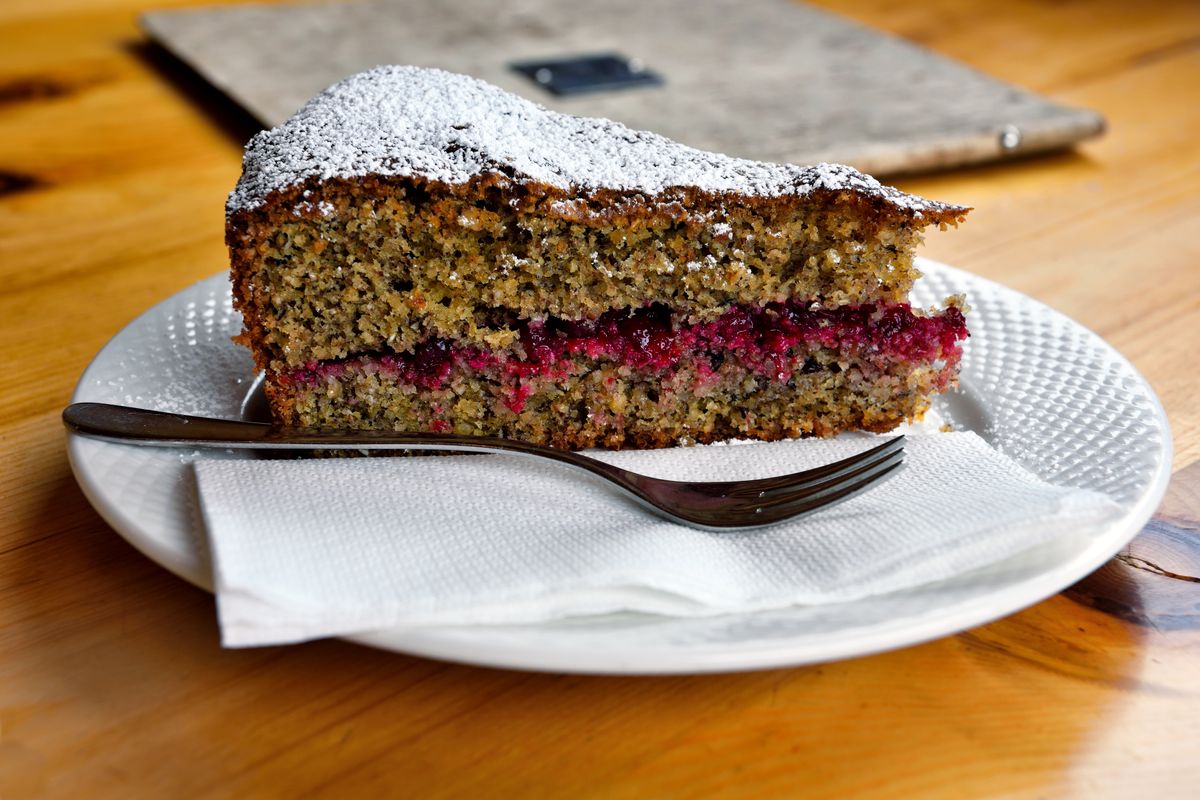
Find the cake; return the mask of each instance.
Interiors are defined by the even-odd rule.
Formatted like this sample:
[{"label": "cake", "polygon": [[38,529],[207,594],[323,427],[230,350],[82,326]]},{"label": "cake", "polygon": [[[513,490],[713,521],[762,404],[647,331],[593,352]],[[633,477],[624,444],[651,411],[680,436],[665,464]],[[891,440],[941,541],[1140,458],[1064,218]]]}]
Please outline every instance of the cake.
[{"label": "cake", "polygon": [[947,298],[941,308],[913,309],[907,296],[919,273],[912,262],[924,228],[957,224],[970,209],[910,196],[845,166],[761,163],[705,152],[611,121],[558,114],[476,79],[432,69],[389,65],[349,77],[313,99],[280,127],[257,134],[247,145],[242,174],[226,205],[234,303],[245,319],[241,340],[254,354],[276,424],[299,428],[370,429],[500,436],[560,447],[657,447],[740,438],[770,440],[860,429],[881,432],[923,415],[935,394],[954,384],[966,330],[962,297]]}]

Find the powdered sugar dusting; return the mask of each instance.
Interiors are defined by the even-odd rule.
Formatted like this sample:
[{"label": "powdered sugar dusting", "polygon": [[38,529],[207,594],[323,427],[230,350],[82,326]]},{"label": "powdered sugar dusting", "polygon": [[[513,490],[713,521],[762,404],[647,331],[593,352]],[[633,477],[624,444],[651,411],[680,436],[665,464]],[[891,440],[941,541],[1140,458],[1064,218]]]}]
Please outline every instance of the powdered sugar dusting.
[{"label": "powdered sugar dusting", "polygon": [[694,187],[706,192],[764,196],[803,195],[816,189],[851,190],[875,196],[910,212],[955,210],[959,208],[907,195],[849,167],[830,163],[807,167],[751,161],[693,149],[653,133],[634,130],[611,120],[570,116],[554,112],[477,79],[444,71],[407,66],[383,66],[349,77],[314,98],[282,126],[256,135],[247,146],[241,178],[227,202],[228,213],[260,206],[270,194],[312,179],[351,178],[371,174],[419,177],[449,184],[462,184],[484,173],[503,173],[518,181],[535,181],[580,194],[606,188],[655,195],[675,187]]},{"label": "powdered sugar dusting", "polygon": [[298,217],[315,215],[314,214],[327,217],[332,215],[335,210],[334,206],[330,203],[326,201],[321,201],[315,204],[306,200],[296,204],[292,209],[292,214]]}]

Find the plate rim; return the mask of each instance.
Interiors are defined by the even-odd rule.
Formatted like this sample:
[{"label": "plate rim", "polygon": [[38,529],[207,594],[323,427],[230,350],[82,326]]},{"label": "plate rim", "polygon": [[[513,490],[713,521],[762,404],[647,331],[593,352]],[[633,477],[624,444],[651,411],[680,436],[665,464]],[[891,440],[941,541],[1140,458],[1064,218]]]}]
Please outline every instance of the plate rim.
[{"label": "plate rim", "polygon": [[[1036,299],[989,279],[934,260],[918,257],[918,264],[987,285],[990,290],[1008,293],[1038,311],[1084,332],[1092,344],[1103,350],[1133,377],[1149,398],[1162,436],[1154,475],[1137,501],[1069,559],[1020,582],[958,604],[953,610],[940,605],[908,618],[903,625],[860,625],[825,642],[782,637],[727,645],[697,645],[648,650],[645,645],[624,649],[606,644],[602,663],[597,664],[595,650],[566,648],[534,650],[488,641],[482,650],[471,638],[508,627],[523,628],[544,626],[442,626],[426,628],[399,628],[337,637],[344,640],[394,652],[468,665],[541,672],[605,675],[655,675],[730,672],[801,666],[860,657],[924,643],[1011,615],[1055,595],[1103,565],[1139,533],[1164,497],[1172,472],[1173,440],[1165,409],[1150,383],[1124,355],[1091,329]],[[89,471],[83,437],[68,432],[68,460],[82,492],[106,523],[145,556],[190,583],[212,593],[214,580],[201,566],[181,559],[177,551],[146,530],[105,495]],[[123,334],[145,322],[184,294],[226,275],[220,272],[181,289],[142,312],[106,341],[83,371],[72,395],[72,402],[82,401],[101,358]]]}]

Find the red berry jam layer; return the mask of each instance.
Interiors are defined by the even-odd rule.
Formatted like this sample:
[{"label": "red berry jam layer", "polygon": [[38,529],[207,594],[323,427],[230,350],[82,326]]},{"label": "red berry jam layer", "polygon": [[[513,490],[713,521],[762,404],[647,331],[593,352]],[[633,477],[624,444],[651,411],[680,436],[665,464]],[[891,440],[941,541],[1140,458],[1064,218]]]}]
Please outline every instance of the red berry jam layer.
[{"label": "red berry jam layer", "polygon": [[375,368],[390,374],[395,380],[431,391],[444,385],[456,366],[478,372],[496,370],[519,382],[532,377],[553,376],[581,358],[614,363],[648,373],[669,373],[683,361],[691,363],[705,353],[717,364],[734,357],[746,370],[786,383],[794,372],[809,373],[827,368],[803,355],[822,349],[834,350],[841,358],[884,366],[898,362],[944,363],[948,375],[961,356],[961,341],[969,336],[961,310],[952,305],[936,315],[916,314],[908,304],[846,306],[830,309],[797,302],[783,302],[760,307],[734,306],[713,322],[691,324],[675,322],[668,307],[655,305],[635,310],[612,311],[592,320],[571,321],[552,318],[542,321],[518,321],[519,346],[493,353],[431,337],[406,353],[378,353],[329,362],[312,362],[286,377],[295,384],[308,388],[355,368]]}]

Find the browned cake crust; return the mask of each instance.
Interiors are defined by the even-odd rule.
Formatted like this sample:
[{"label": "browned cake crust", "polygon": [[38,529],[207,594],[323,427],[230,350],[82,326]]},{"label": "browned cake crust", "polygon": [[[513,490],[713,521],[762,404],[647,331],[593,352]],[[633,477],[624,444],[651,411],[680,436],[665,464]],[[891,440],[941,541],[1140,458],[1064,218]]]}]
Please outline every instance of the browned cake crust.
[{"label": "browned cake crust", "polygon": [[[886,430],[925,411],[931,394],[952,383],[962,329],[957,300],[943,312],[910,311],[905,301],[917,273],[911,261],[924,226],[957,224],[968,209],[906,196],[846,167],[762,165],[706,154],[604,121],[562,117],[462,76],[408,68],[382,68],[333,88],[284,126],[251,143],[242,180],[230,200],[227,233],[235,300],[277,420],[289,426],[387,428],[512,436],[564,447],[650,447],[742,437],[769,439],[855,429]],[[407,124],[357,101],[404,93],[447,92],[440,120],[339,167],[346,146],[367,132]],[[545,163],[524,163],[511,141],[557,137],[562,127],[608,157],[624,159],[628,173],[596,172],[570,153]],[[367,116],[346,130],[330,127],[326,114],[352,107]],[[934,344],[922,348],[894,343],[918,331]],[[494,124],[501,130],[467,141],[460,134]],[[815,316],[818,309],[853,309],[847,319]],[[509,130],[514,115],[527,115],[530,129]],[[672,170],[692,184],[671,183]]]}]

